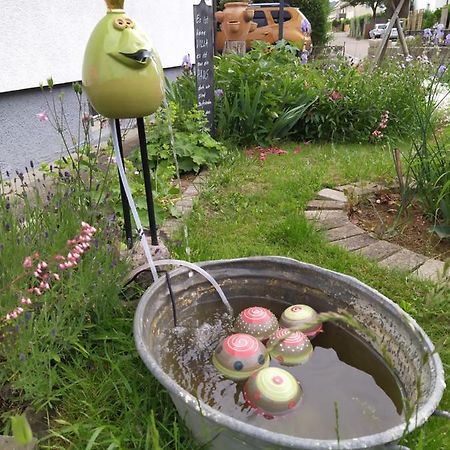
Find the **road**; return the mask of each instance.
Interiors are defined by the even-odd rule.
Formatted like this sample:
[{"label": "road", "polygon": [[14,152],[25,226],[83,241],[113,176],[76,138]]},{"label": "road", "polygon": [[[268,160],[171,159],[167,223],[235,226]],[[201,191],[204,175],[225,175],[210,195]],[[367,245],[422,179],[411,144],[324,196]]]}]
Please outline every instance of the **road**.
[{"label": "road", "polygon": [[369,46],[369,42],[367,39],[363,39],[359,40],[349,37],[347,33],[341,32],[333,33],[333,39],[331,40],[330,45],[345,45],[345,50],[346,54],[358,60],[360,60],[367,57],[368,53]]}]

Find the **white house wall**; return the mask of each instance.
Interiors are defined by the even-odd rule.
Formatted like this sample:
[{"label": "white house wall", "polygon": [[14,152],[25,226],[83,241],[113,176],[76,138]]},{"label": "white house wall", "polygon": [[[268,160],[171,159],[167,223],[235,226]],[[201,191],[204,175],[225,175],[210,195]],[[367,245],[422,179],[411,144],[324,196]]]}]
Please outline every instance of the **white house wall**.
[{"label": "white house wall", "polygon": [[[7,92],[36,87],[52,75],[55,84],[60,84],[80,80],[82,63],[85,46],[92,30],[96,24],[106,12],[106,6],[104,0],[42,0],[38,1],[18,0],[0,0],[3,22],[0,44],[0,52],[2,59],[2,68],[0,72],[0,92]],[[192,2],[185,0],[125,0],[125,10],[149,35],[160,55],[164,68],[181,66],[182,57],[187,53],[194,54],[193,10]]]}]

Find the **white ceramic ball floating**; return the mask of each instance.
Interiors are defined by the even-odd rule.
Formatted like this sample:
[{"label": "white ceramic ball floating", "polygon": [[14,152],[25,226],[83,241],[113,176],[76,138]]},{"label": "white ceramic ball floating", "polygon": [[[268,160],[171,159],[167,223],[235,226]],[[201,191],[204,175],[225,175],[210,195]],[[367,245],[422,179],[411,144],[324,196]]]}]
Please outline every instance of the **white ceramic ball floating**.
[{"label": "white ceramic ball floating", "polygon": [[262,343],[254,337],[248,334],[238,333],[227,337],[217,347],[213,355],[212,361],[217,370],[227,377],[233,380],[242,380],[248,378],[255,372],[269,365],[270,358],[266,349]]},{"label": "white ceramic ball floating", "polygon": [[284,414],[295,408],[298,404],[302,395],[302,390],[298,382],[293,375],[281,368],[269,367],[261,370],[252,375],[245,384],[243,392],[246,402],[260,413],[270,417]]},{"label": "white ceramic ball floating", "polygon": [[285,328],[279,328],[272,336],[269,340],[267,345],[269,349],[273,346],[273,347],[270,351],[270,356],[278,360],[282,364],[288,366],[293,366],[305,363],[312,356],[313,348],[307,336],[303,333],[297,331],[293,332]]},{"label": "white ceramic ball floating", "polygon": [[284,311],[280,319],[280,327],[287,328],[291,328],[295,327],[295,329],[305,334],[309,339],[313,339],[316,335],[322,331],[323,325],[322,323],[317,323],[318,319],[318,315],[316,311],[308,305],[299,304],[291,306]]},{"label": "white ceramic ball floating", "polygon": [[276,316],[269,310],[263,307],[255,306],[243,310],[238,316],[235,322],[234,328],[237,333],[245,333],[253,336],[260,340],[268,339],[278,328],[278,322]]}]

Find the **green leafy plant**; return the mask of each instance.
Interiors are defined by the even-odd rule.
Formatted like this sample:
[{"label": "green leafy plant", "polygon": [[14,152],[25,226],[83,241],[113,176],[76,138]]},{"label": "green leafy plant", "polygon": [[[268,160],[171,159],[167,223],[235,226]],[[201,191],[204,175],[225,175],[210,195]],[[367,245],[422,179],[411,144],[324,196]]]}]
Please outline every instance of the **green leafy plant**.
[{"label": "green leafy plant", "polygon": [[441,238],[450,238],[450,140],[448,135],[440,133],[437,131],[443,119],[439,107],[446,99],[448,92],[442,96],[443,85],[439,71],[428,84],[428,94],[425,107],[416,109],[414,118],[416,126],[420,131],[420,136],[413,142],[411,150],[406,157],[407,187],[405,195],[419,198],[423,205],[427,214],[435,223],[432,229]]},{"label": "green leafy plant", "polygon": [[195,107],[187,111],[180,107],[178,103],[170,102],[169,106],[170,110],[162,108],[155,115],[155,119],[147,121],[148,138],[147,145],[150,167],[157,171],[161,168],[175,170],[174,152],[175,152],[180,172],[197,172],[203,167],[209,166],[218,162],[224,150],[222,145],[209,135],[204,112]]},{"label": "green leafy plant", "polygon": [[[409,138],[419,130],[414,127],[415,108],[424,109],[426,99],[426,89],[423,83],[430,72],[428,66],[419,62],[400,63],[388,62],[371,74],[364,66],[354,67],[342,59],[315,61],[302,65],[293,47],[283,42],[271,47],[264,43],[256,43],[253,50],[243,56],[225,55],[216,59],[216,85],[223,93],[221,100],[217,102],[217,127],[220,138],[234,138],[238,143],[267,145],[269,140],[280,138],[290,135],[299,140],[358,142],[367,142],[381,115],[387,109],[390,113],[390,125],[386,133],[392,139]],[[273,123],[283,116],[283,121],[290,120],[285,133],[277,134],[278,124]]]}]

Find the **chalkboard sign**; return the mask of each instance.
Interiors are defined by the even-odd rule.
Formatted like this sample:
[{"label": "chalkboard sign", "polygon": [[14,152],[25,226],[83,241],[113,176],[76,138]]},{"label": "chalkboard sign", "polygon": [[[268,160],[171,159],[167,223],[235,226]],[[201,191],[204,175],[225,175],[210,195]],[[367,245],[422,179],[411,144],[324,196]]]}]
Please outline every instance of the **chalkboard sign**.
[{"label": "chalkboard sign", "polygon": [[213,7],[207,4],[205,0],[201,0],[199,4],[194,6],[194,19],[195,49],[196,55],[195,60],[196,82],[198,106],[205,111],[209,129],[214,135],[214,65],[213,61],[214,51],[214,22]]}]

